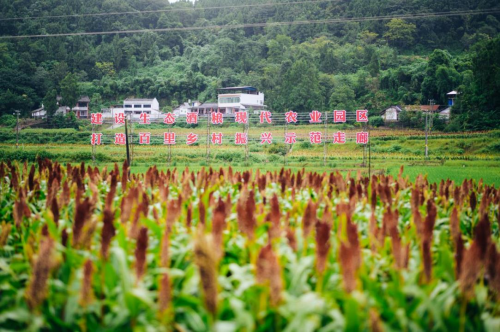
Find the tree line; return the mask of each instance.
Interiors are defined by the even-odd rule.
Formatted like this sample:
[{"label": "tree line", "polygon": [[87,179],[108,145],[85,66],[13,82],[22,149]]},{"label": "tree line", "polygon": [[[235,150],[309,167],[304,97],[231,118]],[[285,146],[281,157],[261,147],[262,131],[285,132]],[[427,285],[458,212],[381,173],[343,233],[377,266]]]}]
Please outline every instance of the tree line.
[{"label": "tree line", "polygon": [[[273,112],[291,109],[301,112],[316,109],[345,109],[366,108],[377,114],[390,105],[427,104],[429,99],[445,105],[447,91],[456,90],[460,92],[448,130],[481,129],[499,126],[500,101],[498,96],[500,47],[500,18],[498,13],[404,20],[400,19],[237,29],[224,28],[174,32],[19,39],[5,39],[0,42],[0,114],[8,114],[19,108],[26,116],[43,102],[52,110],[54,95],[63,95],[63,103],[71,105],[76,95],[83,94],[90,96],[92,111],[116,103],[129,96],[158,98],[163,109],[171,109],[188,100],[215,101],[218,87],[250,84],[266,94],[266,103]],[[13,21],[0,20],[0,35],[20,35],[137,29],[219,26],[249,23],[378,16],[495,8],[496,1],[433,1],[429,0],[401,1],[363,0],[318,2],[271,6],[257,6],[264,3],[280,3],[284,0],[251,1],[254,7],[236,8],[241,2],[229,0],[182,1],[171,4],[164,1],[128,0],[118,1],[0,0],[0,18],[88,13],[169,10],[155,13],[17,20]]]}]

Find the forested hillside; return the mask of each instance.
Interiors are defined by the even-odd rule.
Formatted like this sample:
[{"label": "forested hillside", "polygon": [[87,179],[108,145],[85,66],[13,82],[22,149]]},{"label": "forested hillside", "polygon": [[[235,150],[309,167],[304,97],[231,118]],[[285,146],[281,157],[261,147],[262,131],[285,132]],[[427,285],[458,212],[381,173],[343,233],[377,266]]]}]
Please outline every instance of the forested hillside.
[{"label": "forested hillside", "polygon": [[[0,0],[0,114],[11,114],[14,109],[21,109],[27,117],[30,111],[40,105],[44,97],[59,93],[71,79],[78,81],[79,92],[90,96],[92,110],[121,101],[125,97],[157,97],[162,107],[168,109],[190,99],[214,101],[217,87],[240,85],[254,85],[266,94],[266,102],[273,111],[293,110],[366,108],[376,114],[391,104],[427,104],[429,99],[445,105],[446,92],[457,89],[460,93],[448,130],[474,130],[500,126],[500,13],[496,0],[473,1],[399,0],[310,1],[258,0],[247,1],[207,0],[169,4],[167,0]],[[154,29],[181,28],[174,31],[13,39],[5,36]],[[482,14],[396,19],[365,19],[375,17],[461,11],[484,10]],[[329,19],[339,19],[330,23],[230,28],[235,25]],[[66,15],[127,12],[127,14],[72,16]]]}]

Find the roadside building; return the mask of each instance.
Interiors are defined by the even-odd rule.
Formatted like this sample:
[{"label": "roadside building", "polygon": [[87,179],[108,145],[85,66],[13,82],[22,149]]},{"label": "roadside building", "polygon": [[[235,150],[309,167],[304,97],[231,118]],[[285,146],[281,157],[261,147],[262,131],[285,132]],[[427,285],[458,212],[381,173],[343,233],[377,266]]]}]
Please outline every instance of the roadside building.
[{"label": "roadside building", "polygon": [[188,101],[183,103],[173,110],[173,114],[177,117],[182,116],[186,116],[187,113],[191,112],[191,108],[194,107],[199,106],[202,104],[198,101],[191,102],[191,100]]},{"label": "roadside building", "polygon": [[189,112],[193,113],[193,112],[197,113],[201,116],[207,115],[211,112],[219,112],[226,115],[234,115],[235,112],[242,111],[248,111],[252,110],[256,111],[265,110],[268,108],[264,103],[264,93],[258,91],[255,87],[247,86],[242,86],[238,87],[229,87],[218,89],[218,98],[217,103],[209,102],[205,103],[201,103],[197,101],[193,103],[188,102],[184,103],[174,110],[174,114],[177,116],[183,116]]},{"label": "roadside building", "polygon": [[397,106],[391,106],[383,111],[381,115],[381,116],[385,123],[386,122],[398,122],[399,120],[399,114],[402,110],[401,107]]},{"label": "roadside building", "polygon": [[111,107],[107,108],[101,110],[104,118],[113,118],[120,113],[125,114],[125,116],[129,116],[133,119],[139,119],[141,114],[144,113],[149,114],[151,120],[162,119],[163,114],[159,109],[159,104],[156,98],[151,99],[145,98],[128,98],[124,100],[122,105],[112,105]]},{"label": "roadside building", "polygon": [[190,107],[190,112],[193,113],[197,113],[201,116],[206,115],[212,112],[217,112],[218,110],[218,103],[202,103],[198,105]]},{"label": "roadside building", "polygon": [[264,110],[268,107],[264,103],[264,93],[258,91],[255,87],[249,86],[242,86],[238,87],[229,87],[218,89],[218,107],[220,112],[226,114],[232,114],[237,111],[254,110]]}]

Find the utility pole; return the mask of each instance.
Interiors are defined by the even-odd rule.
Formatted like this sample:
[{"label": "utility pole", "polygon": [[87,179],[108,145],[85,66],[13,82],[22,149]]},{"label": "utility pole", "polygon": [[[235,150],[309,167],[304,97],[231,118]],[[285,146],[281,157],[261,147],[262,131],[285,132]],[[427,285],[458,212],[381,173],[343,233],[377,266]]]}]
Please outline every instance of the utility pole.
[{"label": "utility pole", "polygon": [[19,120],[20,110],[15,110],[14,116],[15,115],[17,116],[16,125],[16,149],[20,148],[19,147]]}]

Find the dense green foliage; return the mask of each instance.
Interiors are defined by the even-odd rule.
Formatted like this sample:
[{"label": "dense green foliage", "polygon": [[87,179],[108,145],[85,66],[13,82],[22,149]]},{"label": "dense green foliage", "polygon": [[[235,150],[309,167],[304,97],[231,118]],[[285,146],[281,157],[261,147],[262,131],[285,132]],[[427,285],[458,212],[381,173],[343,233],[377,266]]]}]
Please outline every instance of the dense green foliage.
[{"label": "dense green foliage", "polygon": [[[168,109],[188,100],[215,101],[217,87],[237,85],[254,85],[266,94],[266,102],[273,111],[345,108],[350,109],[364,107],[376,113],[393,104],[427,104],[431,98],[440,104],[446,104],[446,92],[457,89],[461,92],[450,129],[479,129],[499,126],[498,116],[500,108],[498,92],[500,68],[489,65],[500,58],[499,14],[403,19],[230,29],[223,28],[188,31],[152,32],[133,34],[20,39],[3,39],[0,43],[0,114],[10,113],[14,109],[21,109],[27,115],[53,88],[68,97],[78,92],[91,96],[93,110],[121,101],[124,97],[157,97],[164,108]],[[463,0],[442,2],[429,0],[403,1],[362,0],[350,1],[328,1],[315,3],[200,10],[205,7],[241,5],[237,0],[199,0],[194,4],[184,1],[170,4],[166,1],[127,0],[119,1],[0,0],[0,18],[169,9],[176,10],[155,13],[0,21],[0,35],[15,35],[160,28],[181,28],[263,22],[276,22],[390,15],[461,10],[491,9],[497,4],[494,0],[474,2]],[[252,4],[279,2],[284,0],[259,0]],[[74,81],[80,82],[75,90]]]}]

